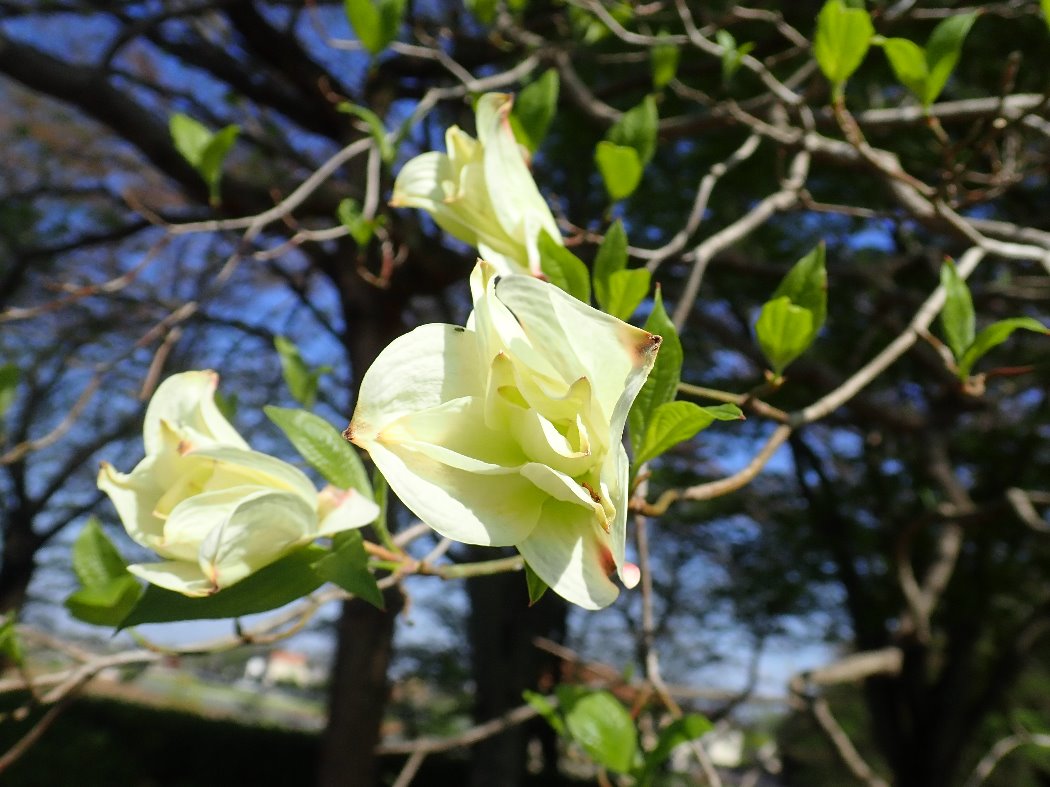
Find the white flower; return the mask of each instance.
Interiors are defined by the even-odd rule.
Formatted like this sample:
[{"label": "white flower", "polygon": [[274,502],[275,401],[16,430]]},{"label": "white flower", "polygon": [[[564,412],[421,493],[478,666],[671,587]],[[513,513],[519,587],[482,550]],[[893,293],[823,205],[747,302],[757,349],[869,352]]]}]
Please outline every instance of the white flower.
[{"label": "white flower", "polygon": [[145,457],[128,475],[103,462],[97,485],[110,496],[129,535],[138,543],[155,551],[165,561],[128,566],[130,571],[153,584],[191,596],[206,596],[237,582],[293,550],[321,537],[368,524],[378,516],[378,506],[355,491],[327,488],[319,494],[308,477],[292,465],[251,449],[220,413],[213,399],[219,377],[211,371],[176,374],[160,384],[147,409],[144,426]]},{"label": "white flower", "polygon": [[422,521],[453,540],[482,545],[515,545],[535,572],[557,593],[580,606],[593,609],[609,605],[619,593],[609,575],[615,569],[626,586],[633,586],[639,575],[624,559],[628,488],[628,460],[621,441],[628,410],[653,365],[661,339],[585,305],[551,285],[529,276],[498,276],[491,265],[480,261],[471,278],[476,307],[467,328],[441,324],[425,325],[397,339],[382,352],[363,379],[358,404],[346,436],[369,453],[397,495]]},{"label": "white flower", "polygon": [[508,118],[512,104],[511,95],[490,93],[479,98],[476,107],[477,141],[454,125],[446,131],[446,153],[427,152],[405,163],[396,180],[390,205],[426,210],[440,227],[455,237],[477,248],[481,256],[495,266],[499,273],[540,273],[540,259],[537,245],[540,229],[546,230],[553,240],[560,244],[561,237],[551,211],[539,192],[513,135]]}]

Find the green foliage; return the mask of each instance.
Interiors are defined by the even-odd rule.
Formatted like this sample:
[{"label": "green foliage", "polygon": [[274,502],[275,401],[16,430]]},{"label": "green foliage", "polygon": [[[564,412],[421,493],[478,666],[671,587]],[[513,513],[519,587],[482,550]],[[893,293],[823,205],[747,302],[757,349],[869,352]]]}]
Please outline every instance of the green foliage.
[{"label": "green foliage", "polygon": [[13,364],[5,364],[0,367],[0,418],[2,418],[13,403],[16,395],[20,377],[19,369]]},{"label": "green foliage", "polygon": [[72,557],[73,569],[81,587],[66,599],[66,607],[78,619],[97,625],[112,626],[121,622],[141,596],[141,586],[126,568],[126,563],[102,529],[97,519],[92,517],[85,524],[73,545]]},{"label": "green foliage", "polygon": [[477,19],[485,24],[491,24],[495,18],[495,13],[498,5],[497,0],[465,0],[465,6]]},{"label": "green foliage", "polygon": [[650,50],[650,62],[652,77],[652,82],[654,89],[661,90],[676,77],[680,55],[680,48],[674,43],[664,43],[653,46]]},{"label": "green foliage", "polygon": [[396,146],[388,139],[386,127],[381,118],[374,112],[366,107],[349,102],[342,102],[337,105],[337,109],[341,112],[355,116],[365,122],[379,150],[382,161],[388,165],[392,164],[396,155]]},{"label": "green foliage", "polygon": [[567,735],[582,747],[593,760],[604,768],[619,773],[628,773],[635,768],[638,751],[637,733],[632,718],[620,702],[609,692],[602,690],[594,691],[581,686],[559,685],[555,691]]},{"label": "green foliage", "polygon": [[352,198],[345,198],[339,204],[337,210],[337,216],[341,224],[346,227],[358,247],[362,249],[367,247],[373,236],[377,221],[365,218],[357,201]]},{"label": "green foliage", "polygon": [[546,71],[537,79],[522,90],[515,98],[510,117],[510,123],[516,139],[519,143],[525,145],[532,153],[537,150],[545,137],[556,112],[560,85],[557,71],[552,68]]},{"label": "green foliage", "polygon": [[1016,330],[1025,330],[1050,335],[1050,329],[1034,318],[1026,317],[1021,317],[1001,320],[986,327],[976,334],[972,342],[957,359],[959,377],[965,379],[970,373],[974,365],[990,350],[1006,341]]},{"label": "green foliage", "polygon": [[862,63],[870,45],[874,30],[868,12],[862,8],[850,8],[841,0],[827,0],[818,16],[813,48],[815,58],[824,75],[832,84],[836,94],[840,94],[844,84]]},{"label": "green foliage", "polygon": [[367,51],[374,56],[386,48],[397,37],[407,0],[344,0],[345,13],[358,39]]},{"label": "green foliage", "polygon": [[268,418],[280,428],[303,458],[322,475],[327,482],[340,489],[355,489],[368,498],[373,498],[373,491],[364,465],[357,451],[340,433],[321,417],[302,409],[265,406],[264,410]]},{"label": "green foliage", "polygon": [[312,369],[306,364],[297,347],[292,341],[282,336],[275,336],[274,345],[279,355],[285,382],[294,399],[308,409],[314,405],[320,378],[332,370],[328,365]]},{"label": "green foliage", "polygon": [[956,359],[961,358],[965,350],[973,342],[976,330],[976,316],[970,292],[964,280],[960,277],[954,264],[951,260],[946,259],[941,267],[940,276],[941,284],[945,291],[945,303],[940,315],[941,323],[947,343]]},{"label": "green foliage", "polygon": [[820,244],[795,264],[779,285],[769,301],[764,304],[755,327],[760,346],[775,373],[779,376],[787,366],[809,348],[825,321],[827,308],[827,286],[824,245]]},{"label": "green foliage", "polygon": [[648,332],[662,337],[662,342],[655,365],[637,396],[629,416],[629,429],[633,448],[637,454],[655,410],[662,405],[673,400],[676,396],[683,362],[683,348],[676,330],[663,305],[661,290],[658,285],[654,298],[653,308],[643,327]]},{"label": "green foliage", "polygon": [[374,575],[368,568],[368,557],[361,532],[357,530],[351,530],[339,534],[335,537],[332,551],[313,565],[318,576],[325,581],[330,582],[366,601],[381,610],[385,610],[385,602]]},{"label": "green foliage", "polygon": [[698,714],[688,714],[675,720],[661,730],[655,747],[645,754],[645,763],[641,777],[638,781],[643,785],[652,784],[658,772],[659,767],[670,757],[673,749],[680,745],[699,738],[713,729],[713,724],[705,717]]},{"label": "green foliage", "polygon": [[634,148],[615,144],[603,139],[595,148],[595,161],[610,199],[615,202],[630,196],[639,185],[643,172],[643,166]]},{"label": "green foliage", "polygon": [[538,240],[538,249],[540,254],[541,270],[553,284],[584,303],[590,303],[590,283],[586,265],[574,254],[562,245],[554,241],[545,230],[541,230]]},{"label": "green foliage", "polygon": [[717,420],[741,420],[745,417],[736,405],[726,404],[704,407],[685,401],[671,401],[662,404],[653,411],[640,445],[636,451],[634,459],[635,465],[639,466],[661,455],[674,446],[690,439]]},{"label": "green foliage", "polygon": [[617,145],[633,148],[637,153],[640,164],[644,167],[652,158],[655,152],[657,138],[658,114],[655,97],[649,94],[642,102],[629,110],[612,126],[606,136],[607,140]]},{"label": "green foliage", "polygon": [[0,659],[19,665],[24,664],[24,654],[16,627],[16,615],[9,613],[0,625]]},{"label": "green foliage", "polygon": [[306,546],[257,571],[241,581],[210,596],[193,598],[149,584],[140,600],[120,623],[121,628],[153,623],[209,619],[223,619],[270,611],[285,605],[314,591],[325,581],[314,569],[314,564],[330,554],[327,550],[314,546]]},{"label": "green foliage", "polygon": [[651,272],[644,268],[627,270],[627,239],[622,223],[618,219],[608,230],[595,258],[593,274],[595,298],[604,311],[623,320],[628,320],[649,292]]},{"label": "green foliage", "polygon": [[524,564],[524,572],[526,580],[529,599],[529,607],[538,602],[546,593],[549,587],[534,571],[526,561]]},{"label": "green foliage", "polygon": [[753,50],[755,43],[749,42],[738,46],[734,36],[728,30],[722,29],[716,32],[716,41],[723,49],[721,60],[721,70],[723,83],[728,84],[739,69],[743,58]]},{"label": "green foliage", "polygon": [[976,19],[976,13],[968,13],[949,17],[941,21],[931,34],[924,48],[905,38],[890,38],[882,42],[883,49],[899,81],[918,97],[924,108],[928,108],[938,98],[960,57],[962,46],[969,31]]},{"label": "green foliage", "polygon": [[240,132],[239,126],[229,125],[214,133],[200,122],[182,113],[178,113],[171,116],[169,123],[170,134],[176,148],[186,161],[191,164],[208,186],[211,204],[216,205],[220,202],[220,186],[222,167]]},{"label": "green foliage", "polygon": [[1050,28],[1050,0],[1040,0],[1040,5],[1042,13],[1044,20]]}]

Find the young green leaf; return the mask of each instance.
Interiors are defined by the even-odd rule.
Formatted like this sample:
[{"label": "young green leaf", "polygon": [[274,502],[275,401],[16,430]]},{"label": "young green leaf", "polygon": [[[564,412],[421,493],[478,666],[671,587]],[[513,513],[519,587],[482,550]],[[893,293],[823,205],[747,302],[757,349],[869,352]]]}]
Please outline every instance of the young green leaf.
[{"label": "young green leaf", "polygon": [[645,774],[650,777],[656,773],[661,765],[670,757],[672,750],[681,744],[696,740],[713,729],[712,723],[705,717],[698,714],[688,714],[674,721],[660,731],[656,746],[645,755]]},{"label": "young green leaf", "polygon": [[401,23],[406,0],[344,0],[345,13],[359,40],[366,50],[374,56],[386,48],[397,35]]},{"label": "young green leaf", "polygon": [[654,89],[661,90],[676,77],[680,54],[680,48],[674,43],[661,43],[652,47],[650,51],[650,60],[652,76],[652,82]]},{"label": "young green leaf", "polygon": [[639,104],[627,111],[609,130],[606,136],[606,140],[620,146],[633,148],[637,153],[640,165],[644,167],[652,158],[656,149],[658,117],[655,96],[649,95]]},{"label": "young green leaf", "polygon": [[312,370],[307,366],[295,344],[283,336],[275,336],[274,344],[280,358],[284,379],[294,399],[305,407],[312,407],[316,400],[316,395],[320,377],[330,371],[330,367],[324,366]]},{"label": "young green leaf", "polygon": [[532,153],[537,150],[545,137],[556,112],[559,92],[559,79],[557,71],[553,68],[547,70],[536,80],[527,86],[516,96],[510,117],[511,126],[518,143],[525,145]]},{"label": "young green leaf", "polygon": [[929,107],[938,97],[959,60],[964,41],[977,17],[976,12],[951,16],[941,21],[933,30],[926,44],[925,53],[929,75],[924,92],[919,97],[925,107]]},{"label": "young green leaf", "polygon": [[635,269],[617,271],[610,276],[607,282],[607,302],[603,305],[603,309],[610,314],[624,321],[628,320],[649,293],[651,277],[651,272],[644,267]]},{"label": "young green leaf", "polygon": [[598,143],[595,152],[595,161],[610,199],[615,202],[630,196],[640,183],[643,172],[643,166],[634,147],[622,146],[605,140]]},{"label": "young green leaf", "polygon": [[663,404],[655,409],[649,422],[642,441],[634,458],[634,465],[637,467],[658,457],[674,446],[690,439],[717,420],[741,420],[745,417],[739,408],[731,404],[703,407],[687,401],[672,401]]},{"label": "young green leaf", "polygon": [[0,367],[0,418],[2,418],[6,412],[13,403],[16,395],[20,377],[20,373],[17,367],[13,364],[5,364]]},{"label": "young green leaf", "polygon": [[756,335],[765,356],[778,375],[811,345],[825,321],[827,305],[827,283],[824,245],[820,244],[794,265],[762,308],[756,327]]},{"label": "young green leaf", "polygon": [[837,92],[841,92],[843,85],[862,63],[870,45],[874,30],[868,12],[861,8],[850,8],[841,0],[827,0],[818,16],[813,48],[814,55],[821,70]]},{"label": "young green leaf", "polygon": [[554,241],[546,231],[541,229],[538,242],[542,272],[547,276],[550,282],[584,303],[590,304],[590,282],[586,265],[568,249]]},{"label": "young green leaf", "polygon": [[465,4],[467,8],[478,20],[485,24],[491,24],[494,20],[497,7],[497,0],[465,0]]},{"label": "young green leaf", "polygon": [[634,766],[638,749],[637,736],[633,720],[621,703],[608,691],[567,692],[565,686],[558,686],[557,694],[567,730],[572,737],[596,763],[614,772],[623,773],[629,772]]},{"label": "young green leaf", "polygon": [[363,537],[359,530],[351,530],[339,534],[335,537],[332,551],[312,565],[319,577],[330,582],[364,600],[381,610],[385,610],[385,602],[374,575],[368,568],[368,557],[363,544]]},{"label": "young green leaf", "polygon": [[524,562],[524,569],[529,599],[529,606],[536,604],[543,596],[548,591],[549,587],[534,571],[527,562]]},{"label": "young green leaf", "polygon": [[263,409],[267,416],[286,436],[303,458],[331,484],[340,489],[355,489],[368,498],[373,498],[373,490],[363,463],[355,448],[343,438],[339,432],[321,417],[302,409],[267,406]]},{"label": "young green leaf", "polygon": [[975,335],[976,319],[971,296],[965,281],[960,277],[952,260],[946,259],[941,267],[940,276],[941,284],[945,291],[945,303],[940,316],[942,325],[947,343],[957,361],[961,359],[967,348],[973,343]]},{"label": "young green leaf", "polygon": [[627,237],[621,221],[617,219],[608,229],[595,257],[593,269],[594,291],[596,300],[601,308],[608,310],[606,305],[609,301],[609,278],[617,272],[625,269],[628,261],[627,248]]},{"label": "young green leaf", "polygon": [[882,43],[883,50],[898,80],[909,90],[920,98],[925,94],[929,76],[926,60],[926,54],[922,47],[909,40],[902,38],[889,38]]},{"label": "young green leaf", "polygon": [[324,581],[311,567],[329,552],[319,547],[310,545],[298,550],[263,568],[237,583],[210,596],[193,598],[149,584],[143,596],[120,624],[120,628],[152,623],[171,622],[185,620],[222,619],[269,611],[285,605],[316,590]]},{"label": "young green leaf", "polygon": [[974,365],[990,350],[1006,341],[1015,330],[1025,330],[1050,335],[1050,329],[1034,318],[1026,317],[1001,320],[988,326],[980,331],[958,359],[958,372],[961,379],[968,377]]},{"label": "young green leaf", "polygon": [[367,247],[374,233],[376,221],[365,218],[356,200],[349,198],[341,200],[337,208],[337,216],[341,224],[347,228],[358,247],[363,249]]},{"label": "young green leaf", "polygon": [[126,570],[126,563],[103,530],[99,522],[94,516],[87,520],[74,542],[72,552],[72,561],[74,572],[81,584],[87,587],[106,585],[113,580],[125,576],[130,576]]},{"label": "young green leaf", "polygon": [[6,660],[12,663],[20,665],[24,664],[24,654],[16,627],[16,614],[9,613],[0,625],[0,659]]},{"label": "young green leaf", "polygon": [[381,118],[374,112],[366,107],[347,102],[342,102],[337,105],[337,110],[357,117],[366,123],[372,136],[378,147],[382,161],[386,164],[392,164],[396,155],[396,149],[394,144],[388,140],[386,127]]},{"label": "young green leaf", "polygon": [[184,159],[196,169],[199,167],[204,150],[213,137],[212,132],[204,125],[190,116],[180,113],[175,113],[169,120],[169,130],[176,149]]},{"label": "young green leaf", "polygon": [[739,69],[743,58],[753,50],[755,44],[751,42],[738,46],[734,36],[728,30],[722,29],[716,32],[716,41],[723,49],[721,60],[722,82],[727,85]]},{"label": "young green leaf", "polygon": [[126,573],[103,584],[85,586],[76,591],[66,599],[65,604],[70,613],[80,620],[94,625],[107,626],[118,626],[135,606],[144,590],[132,575]]},{"label": "young green leaf", "polygon": [[660,406],[673,400],[677,392],[683,360],[683,348],[676,330],[663,305],[661,290],[657,284],[653,307],[643,327],[648,332],[662,337],[662,344],[654,366],[636,398],[629,415],[629,426],[632,445],[637,454],[653,413]]},{"label": "young green leaf", "polygon": [[1050,28],[1050,0],[1040,0],[1040,4],[1042,13],[1044,20]]},{"label": "young green leaf", "polygon": [[556,704],[550,699],[534,691],[525,690],[522,695],[524,700],[539,713],[539,715],[545,719],[556,733],[561,736],[567,736],[564,721],[558,713]]},{"label": "young green leaf", "polygon": [[234,125],[227,126],[214,133],[198,121],[184,114],[178,113],[170,117],[169,128],[173,142],[178,151],[194,168],[208,186],[210,198],[213,204],[218,204],[222,165],[240,133],[239,127]]}]

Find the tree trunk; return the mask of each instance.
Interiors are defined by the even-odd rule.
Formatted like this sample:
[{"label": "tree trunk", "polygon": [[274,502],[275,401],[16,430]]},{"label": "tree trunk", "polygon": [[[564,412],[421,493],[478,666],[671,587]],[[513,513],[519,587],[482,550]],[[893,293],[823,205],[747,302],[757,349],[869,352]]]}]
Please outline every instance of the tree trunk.
[{"label": "tree trunk", "polygon": [[[530,608],[524,576],[516,573],[472,578],[467,583],[471,606],[469,628],[472,656],[472,672],[476,688],[475,717],[478,723],[493,718],[523,703],[522,693],[525,689],[549,691],[558,678],[558,659],[535,647],[533,639],[540,636],[559,641],[565,640],[566,604],[551,592]],[[516,787],[522,784],[526,775],[527,749],[530,738],[539,738],[544,754],[544,784],[557,780],[556,746],[552,745],[554,734],[544,720],[535,724],[517,725],[500,734],[482,741],[472,749],[470,787]],[[472,556],[477,559],[492,558],[491,549]]]}]

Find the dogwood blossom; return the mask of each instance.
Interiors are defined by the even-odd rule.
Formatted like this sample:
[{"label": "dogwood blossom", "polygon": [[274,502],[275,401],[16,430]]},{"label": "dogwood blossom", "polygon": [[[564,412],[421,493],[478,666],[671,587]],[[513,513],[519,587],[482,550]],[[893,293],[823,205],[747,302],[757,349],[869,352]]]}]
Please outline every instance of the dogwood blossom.
[{"label": "dogwood blossom", "polygon": [[454,125],[446,131],[446,153],[428,152],[407,161],[396,179],[390,204],[397,207],[414,207],[427,211],[441,228],[472,246],[501,273],[540,273],[540,258],[537,244],[540,231],[545,230],[555,242],[561,243],[561,237],[551,211],[539,192],[512,132],[508,119],[513,99],[508,94],[490,93],[479,98],[476,106],[477,140]]},{"label": "dogwood blossom", "polygon": [[310,479],[294,466],[263,453],[253,451],[219,411],[213,399],[219,376],[208,370],[173,375],[159,386],[146,411],[144,426],[145,458],[127,475],[103,462],[98,479],[99,488],[109,495],[130,537],[165,560],[128,566],[130,571],[151,583],[190,596],[205,596],[231,585],[312,540],[372,522],[379,513],[376,504],[354,491],[328,487],[319,494]]},{"label": "dogwood blossom", "polygon": [[370,455],[398,496],[417,516],[447,538],[477,545],[515,545],[533,570],[557,593],[584,608],[602,608],[615,600],[619,589],[608,577],[615,569],[624,585],[634,586],[638,570],[624,561],[628,490],[628,459],[621,440],[629,409],[654,363],[661,338],[587,306],[546,282],[528,276],[498,276],[494,266],[480,260],[471,278],[476,306],[467,327],[429,323],[397,339],[382,352],[362,380],[359,400],[346,436]]}]

